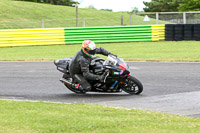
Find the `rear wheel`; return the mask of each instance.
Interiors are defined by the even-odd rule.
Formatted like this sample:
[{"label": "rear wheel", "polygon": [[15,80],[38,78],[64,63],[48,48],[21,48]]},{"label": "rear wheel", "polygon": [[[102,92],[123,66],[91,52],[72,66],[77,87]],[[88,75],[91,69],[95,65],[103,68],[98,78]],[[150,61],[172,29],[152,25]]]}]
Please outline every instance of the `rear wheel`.
[{"label": "rear wheel", "polygon": [[129,76],[126,80],[124,84],[122,84],[121,89],[130,94],[135,94],[136,95],[140,94],[143,90],[143,86],[141,82],[139,80],[132,76]]}]

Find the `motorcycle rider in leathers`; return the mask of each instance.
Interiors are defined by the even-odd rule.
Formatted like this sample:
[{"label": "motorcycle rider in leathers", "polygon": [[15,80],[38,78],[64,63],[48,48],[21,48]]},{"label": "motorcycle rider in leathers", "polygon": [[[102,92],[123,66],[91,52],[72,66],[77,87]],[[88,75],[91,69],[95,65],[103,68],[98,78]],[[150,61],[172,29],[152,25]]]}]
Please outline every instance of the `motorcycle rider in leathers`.
[{"label": "motorcycle rider in leathers", "polygon": [[78,51],[74,57],[73,58],[69,66],[69,70],[70,74],[77,84],[74,85],[74,89],[75,88],[83,92],[89,91],[91,90],[91,86],[89,82],[86,80],[100,80],[100,81],[104,80],[105,76],[106,73],[102,74],[103,75],[98,75],[94,74],[89,71],[89,66],[91,62],[92,58],[95,54],[101,54],[107,56],[111,53],[106,50],[103,48],[102,47],[96,48],[96,46],[94,42],[89,40],[84,40],[82,44],[82,49]]}]

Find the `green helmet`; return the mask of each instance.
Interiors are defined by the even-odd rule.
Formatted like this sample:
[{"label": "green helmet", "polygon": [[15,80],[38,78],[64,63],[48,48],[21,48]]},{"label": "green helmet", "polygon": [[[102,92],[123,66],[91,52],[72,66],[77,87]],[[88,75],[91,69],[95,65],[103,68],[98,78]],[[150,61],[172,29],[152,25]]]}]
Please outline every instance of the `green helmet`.
[{"label": "green helmet", "polygon": [[82,46],[82,50],[87,56],[92,57],[95,55],[96,51],[96,46],[94,42],[89,40],[85,40],[84,42],[83,40]]}]

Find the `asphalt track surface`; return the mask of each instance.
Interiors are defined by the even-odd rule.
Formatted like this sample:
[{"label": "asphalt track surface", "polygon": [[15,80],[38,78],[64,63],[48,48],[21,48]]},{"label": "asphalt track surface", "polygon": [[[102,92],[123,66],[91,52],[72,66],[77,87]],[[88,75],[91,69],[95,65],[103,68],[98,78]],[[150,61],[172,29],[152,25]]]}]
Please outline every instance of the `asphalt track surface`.
[{"label": "asphalt track surface", "polygon": [[64,85],[59,82],[59,80],[63,73],[58,72],[56,68],[52,62],[8,62],[0,61],[0,99],[35,100],[39,100],[55,102],[76,103],[86,103],[106,105],[116,107],[134,108],[146,110],[150,110],[159,112],[163,112],[173,114],[183,115],[200,118],[200,63],[180,63],[158,62],[128,62],[131,70],[132,75],[139,79],[143,83],[144,87],[144,92],[140,95],[130,95],[124,92],[122,93],[109,94],[95,93],[88,93],[84,95],[79,95],[72,92],[66,89]]}]

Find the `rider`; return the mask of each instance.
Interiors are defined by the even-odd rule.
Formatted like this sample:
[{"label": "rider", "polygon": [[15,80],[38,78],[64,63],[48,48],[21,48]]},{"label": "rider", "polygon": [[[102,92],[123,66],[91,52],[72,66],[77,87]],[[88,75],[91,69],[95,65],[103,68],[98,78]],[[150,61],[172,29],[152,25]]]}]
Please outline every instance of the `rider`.
[{"label": "rider", "polygon": [[91,86],[88,82],[87,80],[98,80],[102,81],[105,77],[106,72],[102,75],[98,75],[94,74],[89,71],[89,66],[91,62],[92,58],[95,54],[101,54],[107,56],[111,53],[106,50],[103,48],[102,47],[96,48],[96,46],[94,42],[89,40],[84,40],[82,44],[82,49],[78,51],[74,57],[73,58],[69,66],[69,71],[73,78],[78,84],[74,85],[76,89],[77,89],[84,92],[86,91],[90,91],[91,90]]}]

